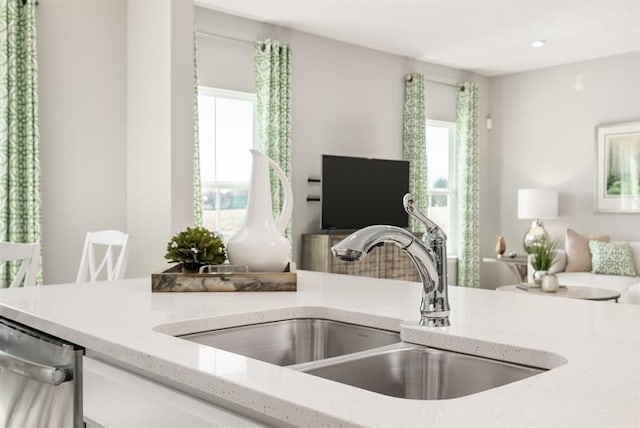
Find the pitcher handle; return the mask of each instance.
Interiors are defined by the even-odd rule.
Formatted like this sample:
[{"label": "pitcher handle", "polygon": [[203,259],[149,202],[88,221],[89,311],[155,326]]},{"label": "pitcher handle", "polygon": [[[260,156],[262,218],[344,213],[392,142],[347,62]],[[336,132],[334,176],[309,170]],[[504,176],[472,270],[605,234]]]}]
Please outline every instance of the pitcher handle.
[{"label": "pitcher handle", "polygon": [[292,215],[293,205],[293,194],[291,185],[285,173],[275,161],[269,157],[266,156],[281,182],[284,190],[284,199],[282,208],[279,216],[275,222],[275,228],[283,235]]}]

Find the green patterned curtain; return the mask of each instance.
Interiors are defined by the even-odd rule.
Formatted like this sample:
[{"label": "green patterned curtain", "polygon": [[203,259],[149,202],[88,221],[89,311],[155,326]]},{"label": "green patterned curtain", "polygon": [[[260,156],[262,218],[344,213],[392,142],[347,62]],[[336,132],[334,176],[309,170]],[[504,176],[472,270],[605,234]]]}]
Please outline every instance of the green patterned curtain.
[{"label": "green patterned curtain", "polygon": [[[36,31],[35,0],[0,0],[0,240],[20,243],[39,242],[41,238],[40,184],[37,83]],[[0,285],[6,288],[17,271],[18,263],[11,263],[0,266]],[[42,272],[38,276],[38,283],[42,284]]]},{"label": "green patterned curtain", "polygon": [[201,182],[200,157],[199,132],[198,88],[198,56],[196,33],[194,30],[193,41],[193,124],[194,128],[193,163],[193,187],[194,209],[194,224],[197,226],[202,226],[203,218],[203,214]]},{"label": "green patterned curtain", "polygon": [[[410,161],[410,184],[409,188],[416,202],[418,209],[425,214],[427,213],[427,176],[426,157],[425,124],[424,81],[424,76],[420,73],[407,74],[405,81],[405,91],[403,115],[403,159]],[[425,225],[410,216],[409,221],[410,230],[414,232],[425,232]]]},{"label": "green patterned curtain", "polygon": [[460,247],[458,265],[458,285],[466,287],[479,287],[479,165],[478,120],[478,85],[471,83],[464,83],[457,95],[457,114],[456,127],[459,204],[458,208],[460,229],[459,243]]},{"label": "green patterned curtain", "polygon": [[[257,104],[257,133],[259,148],[279,165],[288,177],[291,177],[291,90],[290,86],[291,74],[291,52],[289,46],[278,41],[268,39],[255,42],[255,61]],[[271,170],[271,187],[274,216],[280,212],[284,199],[284,191],[277,176]],[[288,227],[286,235],[290,238],[290,227]]]}]

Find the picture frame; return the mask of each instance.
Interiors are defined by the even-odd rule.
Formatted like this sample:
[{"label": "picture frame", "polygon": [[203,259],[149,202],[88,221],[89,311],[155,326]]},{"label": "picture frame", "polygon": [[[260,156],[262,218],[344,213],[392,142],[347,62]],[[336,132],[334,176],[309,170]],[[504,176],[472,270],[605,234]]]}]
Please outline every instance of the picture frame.
[{"label": "picture frame", "polygon": [[595,212],[604,213],[640,213],[640,120],[635,121],[606,124],[596,126],[596,157]]}]

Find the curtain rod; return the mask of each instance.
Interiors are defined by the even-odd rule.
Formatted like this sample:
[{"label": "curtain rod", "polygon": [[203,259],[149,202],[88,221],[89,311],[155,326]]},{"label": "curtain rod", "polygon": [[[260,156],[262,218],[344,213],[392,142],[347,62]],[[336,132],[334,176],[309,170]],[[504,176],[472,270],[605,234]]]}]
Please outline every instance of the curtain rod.
[{"label": "curtain rod", "polygon": [[[425,78],[424,81],[433,83],[437,84],[451,87],[457,89],[464,90],[464,86],[462,84],[458,83],[454,84],[441,81],[434,80]],[[409,75],[408,74],[405,78],[405,80],[409,81],[413,78]]]},{"label": "curtain rod", "polygon": [[251,44],[253,45],[255,43],[253,40],[249,40],[237,38],[232,37],[220,34],[202,31],[200,30],[196,30],[195,32],[197,36],[198,35],[212,38],[216,38],[229,40],[237,42]]},{"label": "curtain rod", "polygon": [[460,84],[453,84],[435,80],[427,79],[424,80],[427,82],[429,82],[441,85],[452,87],[458,89],[463,90],[464,87]]}]

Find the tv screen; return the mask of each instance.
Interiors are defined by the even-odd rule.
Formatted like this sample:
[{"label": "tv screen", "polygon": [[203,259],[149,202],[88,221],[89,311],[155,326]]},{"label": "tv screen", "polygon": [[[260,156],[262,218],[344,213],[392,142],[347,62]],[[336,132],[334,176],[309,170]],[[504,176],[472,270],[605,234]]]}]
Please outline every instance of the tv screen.
[{"label": "tv screen", "polygon": [[350,230],[376,224],[394,225],[400,227],[408,227],[408,216],[403,207],[402,198],[409,190],[409,161],[371,159],[328,155],[323,155],[322,161],[321,228],[327,230],[331,229]]}]

